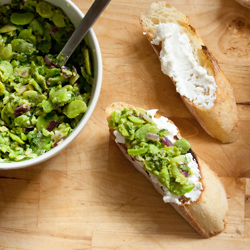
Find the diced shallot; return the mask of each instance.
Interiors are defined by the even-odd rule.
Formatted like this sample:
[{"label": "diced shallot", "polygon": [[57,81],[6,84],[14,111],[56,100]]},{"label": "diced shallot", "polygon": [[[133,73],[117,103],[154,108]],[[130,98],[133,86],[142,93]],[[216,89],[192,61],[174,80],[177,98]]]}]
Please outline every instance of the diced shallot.
[{"label": "diced shallot", "polygon": [[65,78],[68,78],[70,76],[66,73],[68,72],[65,72],[65,70],[69,70],[69,68],[65,66],[61,66],[62,73]]},{"label": "diced shallot", "polygon": [[21,73],[21,77],[26,78],[28,76],[29,70],[25,70]]},{"label": "diced shallot", "polygon": [[164,137],[163,136],[162,141],[167,147],[169,147],[173,146],[173,143],[166,137]]},{"label": "diced shallot", "polygon": [[64,72],[62,72],[62,73],[64,77],[64,78],[68,78],[69,76]]},{"label": "diced shallot", "polygon": [[146,138],[151,140],[154,141],[158,141],[159,139],[159,135],[151,133],[147,133],[146,136]]},{"label": "diced shallot", "polygon": [[143,119],[151,123],[153,123],[153,121],[148,115],[144,114],[143,117]]},{"label": "diced shallot", "polygon": [[52,120],[46,129],[50,132],[54,130],[53,129],[57,126],[58,122],[54,120]]},{"label": "diced shallot", "polygon": [[50,31],[50,35],[53,35],[59,31],[59,28],[55,26],[56,27],[53,27]]},{"label": "diced shallot", "polygon": [[15,108],[14,112],[14,116],[15,118],[22,115],[30,110],[30,107],[28,106],[24,107],[21,105],[20,105],[16,108]]},{"label": "diced shallot", "polygon": [[58,144],[62,141],[66,139],[65,135],[64,137],[60,138],[55,144],[54,142],[54,147],[58,146]]},{"label": "diced shallot", "polygon": [[189,175],[188,171],[185,171],[181,173],[186,177],[190,176]]},{"label": "diced shallot", "polygon": [[67,66],[61,66],[61,68],[62,70],[69,69]]}]

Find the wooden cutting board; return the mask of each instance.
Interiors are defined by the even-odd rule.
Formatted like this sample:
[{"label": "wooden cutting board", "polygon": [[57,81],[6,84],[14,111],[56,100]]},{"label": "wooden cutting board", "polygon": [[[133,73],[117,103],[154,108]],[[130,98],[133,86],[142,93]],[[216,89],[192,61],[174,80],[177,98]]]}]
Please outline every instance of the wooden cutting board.
[{"label": "wooden cutting board", "polygon": [[[101,94],[95,110],[90,120],[79,136],[73,141],[69,147],[52,159],[39,165],[20,170],[0,171],[0,249],[64,250],[75,249],[186,249],[250,249],[250,95],[250,11],[232,0],[174,0],[168,1],[189,17],[192,24],[219,62],[221,67],[233,85],[240,118],[240,136],[237,142],[230,144],[222,144],[205,133],[182,102],[169,78],[162,73],[158,59],[143,34],[139,24],[139,14],[150,5],[151,0],[113,0],[93,27],[99,41],[103,58],[103,82]],[[124,101],[147,109],[158,108],[160,113],[172,119],[181,130],[183,136],[191,142],[193,150],[220,176],[226,188],[229,205],[228,224],[225,231],[219,235],[208,239],[202,239],[180,215],[169,205],[163,203],[162,199],[152,186],[124,157],[109,136],[104,114],[105,107],[115,101]],[[85,13],[93,1],[87,0],[74,0],[75,4]]]}]

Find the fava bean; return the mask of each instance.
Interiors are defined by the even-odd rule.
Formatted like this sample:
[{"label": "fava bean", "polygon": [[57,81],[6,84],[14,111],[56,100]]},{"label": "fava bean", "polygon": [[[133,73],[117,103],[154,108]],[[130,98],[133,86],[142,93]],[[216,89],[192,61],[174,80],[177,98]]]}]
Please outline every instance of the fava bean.
[{"label": "fava bean", "polygon": [[55,25],[55,26],[60,27],[64,27],[66,26],[65,23],[63,15],[59,13],[55,13],[53,16],[53,21]]},{"label": "fava bean", "polygon": [[27,123],[29,122],[29,117],[25,115],[21,115],[17,117],[14,119],[14,121],[15,125],[20,127],[23,128],[27,127]]},{"label": "fava bean", "polygon": [[6,61],[2,61],[1,63],[0,61],[0,78],[2,82],[3,80],[3,82],[7,80],[13,73],[13,68],[10,62]]},{"label": "fava bean", "polygon": [[55,86],[63,83],[66,82],[66,78],[65,77],[60,75],[61,76],[56,76],[52,78],[49,78],[48,81],[48,85],[51,86]]},{"label": "fava bean", "polygon": [[87,107],[86,103],[81,100],[75,100],[77,101],[73,101],[68,105],[66,106],[64,110],[64,114],[69,118],[71,119],[76,117],[82,113],[85,113],[87,109]]},{"label": "fava bean", "polygon": [[9,112],[12,111],[11,106],[10,108],[10,104],[6,103],[8,104],[2,109],[1,114],[1,119],[7,123],[8,124],[10,124],[10,121]]},{"label": "fava bean", "polygon": [[39,131],[43,131],[43,129],[47,129],[49,125],[52,120],[57,122],[59,118],[58,118],[57,114],[56,116],[53,112],[50,113],[45,116],[42,116],[42,115],[38,117],[37,121],[36,126]]},{"label": "fava bean", "polygon": [[55,105],[49,100],[45,100],[42,102],[42,106],[45,113],[50,113],[55,107]]},{"label": "fava bean", "polygon": [[35,51],[36,50],[34,46],[30,43],[29,43],[26,41],[22,39],[13,39],[11,42],[12,47],[13,51],[20,53],[23,53],[28,55],[32,55]]},{"label": "fava bean", "polygon": [[43,35],[44,31],[42,25],[37,19],[33,19],[29,25],[29,26],[34,32],[38,32],[38,34]]},{"label": "fava bean", "polygon": [[21,133],[21,140],[26,141],[27,140],[27,136],[23,133]]},{"label": "fava bean", "polygon": [[73,93],[71,92],[73,91],[68,91],[67,89],[67,85],[65,86],[64,87],[57,90],[54,87],[50,92],[49,98],[52,102],[53,103],[57,103],[64,104],[68,103],[71,99]]},{"label": "fava bean", "polygon": [[4,144],[5,142],[4,138],[0,133],[0,144]]},{"label": "fava bean", "polygon": [[133,122],[137,124],[144,124],[145,122],[145,120],[139,118],[134,116],[128,116],[128,119]]},{"label": "fava bean", "polygon": [[61,69],[57,68],[46,68],[46,78],[53,77],[54,77],[58,75],[60,75],[61,71]]},{"label": "fava bean", "polygon": [[49,3],[43,2],[39,2],[36,7],[36,10],[39,15],[45,18],[49,18],[52,17],[54,13],[53,12],[52,7]]},{"label": "fava bean", "polygon": [[51,121],[46,121],[44,117],[43,116],[39,116],[37,120],[36,126],[39,131],[42,131],[43,127],[45,130],[48,126],[50,122]]},{"label": "fava bean", "polygon": [[[89,45],[83,40],[66,66],[62,67],[56,57],[68,40],[69,35],[75,30],[74,26],[63,10],[44,0],[11,0],[10,4],[0,5],[0,118],[1,122],[0,131],[0,162],[22,161],[36,157],[48,151],[67,138],[80,121],[90,99],[92,74],[90,65],[86,65],[85,61],[89,61],[89,54],[83,49],[88,49]],[[81,67],[84,67],[85,76],[81,74]]]},{"label": "fava bean", "polygon": [[36,44],[36,38],[32,33],[32,29],[25,29],[21,31],[19,35],[19,38],[23,39],[33,44]]},{"label": "fava bean", "polygon": [[5,46],[3,45],[4,44],[0,45],[0,56],[3,60],[7,60],[11,59],[12,55],[13,55],[12,48],[11,44],[9,44]]},{"label": "fava bean", "polygon": [[147,152],[147,148],[141,148],[137,149],[128,149],[127,151],[129,155],[136,156],[143,154]]},{"label": "fava bean", "polygon": [[73,85],[79,78],[80,77],[79,74],[73,74],[73,75],[70,79],[70,84]]},{"label": "fava bean", "polygon": [[39,146],[39,147],[44,149],[44,150],[48,151],[52,146],[50,143],[50,136],[46,137],[43,137]]},{"label": "fava bean", "polygon": [[29,12],[25,13],[12,13],[10,19],[11,22],[16,25],[26,25],[30,23],[34,17],[34,14]]},{"label": "fava bean", "polygon": [[44,76],[41,75],[37,72],[35,72],[34,75],[34,77],[36,81],[42,88],[44,90],[48,89],[46,84],[46,80]]},{"label": "fava bean", "polygon": [[24,144],[25,142],[22,141],[20,137],[16,135],[9,132],[9,136],[12,137],[10,138],[20,144]]},{"label": "fava bean", "polygon": [[37,93],[37,92],[33,90],[28,90],[30,91],[26,91],[23,93],[23,97],[32,103],[36,105],[37,104],[38,104],[44,100],[45,100],[46,97]]},{"label": "fava bean", "polygon": [[5,33],[15,31],[17,29],[16,26],[15,26],[11,24],[8,24],[4,25],[4,26],[0,28],[0,33]]},{"label": "fava bean", "polygon": [[89,51],[87,48],[84,48],[83,51],[84,58],[85,60],[85,64],[86,70],[89,75],[92,75],[91,66]]},{"label": "fava bean", "polygon": [[4,144],[1,144],[0,146],[0,150],[4,153],[9,152],[13,152],[10,148],[10,147]]},{"label": "fava bean", "polygon": [[37,90],[37,92],[41,94],[42,93],[42,89],[41,88],[38,84],[34,79],[30,79],[29,84],[31,86],[36,90]]},{"label": "fava bean", "polygon": [[2,82],[0,82],[0,97],[2,94],[3,96],[5,92],[5,88]]}]

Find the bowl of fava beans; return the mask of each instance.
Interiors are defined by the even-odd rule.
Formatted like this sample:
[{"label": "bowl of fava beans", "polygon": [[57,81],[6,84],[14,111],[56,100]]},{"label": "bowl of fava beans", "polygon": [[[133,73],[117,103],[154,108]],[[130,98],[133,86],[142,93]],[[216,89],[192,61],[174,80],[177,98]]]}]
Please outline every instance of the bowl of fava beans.
[{"label": "bowl of fava beans", "polygon": [[84,16],[77,6],[69,0],[49,0],[45,1],[39,0],[2,0],[0,7],[0,140],[0,169],[14,169],[26,167],[40,163],[54,156],[68,145],[83,129],[93,112],[99,97],[102,81],[102,59],[98,41],[92,28],[74,52],[66,64],[62,65],[56,58]]}]

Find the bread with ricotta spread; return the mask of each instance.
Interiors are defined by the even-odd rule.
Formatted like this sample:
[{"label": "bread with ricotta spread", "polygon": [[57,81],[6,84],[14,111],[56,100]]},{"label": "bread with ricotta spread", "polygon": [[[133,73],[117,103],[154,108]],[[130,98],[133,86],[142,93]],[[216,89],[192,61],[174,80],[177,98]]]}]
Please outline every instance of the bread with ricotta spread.
[{"label": "bread with ricotta spread", "polygon": [[152,3],[149,9],[141,14],[140,21],[144,33],[160,59],[162,71],[171,78],[176,87],[177,91],[188,108],[206,132],[213,137],[225,143],[230,143],[235,141],[238,136],[238,114],[232,86],[223,73],[219,66],[217,61],[196,33],[194,28],[190,25],[187,17],[169,4],[163,1],[158,1]]},{"label": "bread with ricotta spread", "polygon": [[[164,117],[157,114],[155,109],[147,111],[125,103],[118,102],[110,105],[105,111],[109,126],[110,135],[115,141],[120,149],[126,157],[136,168],[139,171],[146,176],[156,189],[163,197],[164,202],[169,203],[190,223],[199,234],[206,238],[218,234],[225,228],[228,206],[226,194],[225,190],[218,177],[187,145],[179,142],[187,140],[182,138],[178,129],[173,122]],[[184,161],[177,162],[181,157],[185,157]],[[194,186],[190,190],[190,185]],[[163,173],[167,171],[167,174]]]}]

